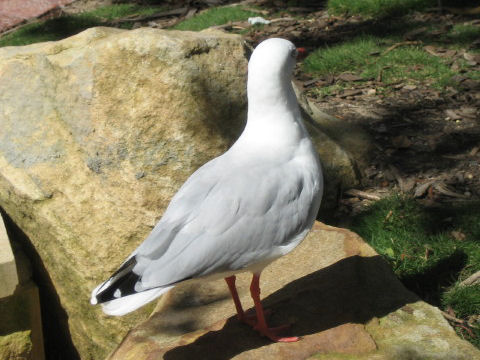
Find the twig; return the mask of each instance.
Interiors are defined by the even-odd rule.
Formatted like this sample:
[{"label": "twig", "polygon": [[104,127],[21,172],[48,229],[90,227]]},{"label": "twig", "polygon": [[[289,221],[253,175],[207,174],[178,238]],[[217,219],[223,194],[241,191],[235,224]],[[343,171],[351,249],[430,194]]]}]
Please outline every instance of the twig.
[{"label": "twig", "polygon": [[477,272],[473,274],[466,279],[459,283],[461,284],[458,285],[463,286],[468,286],[473,285],[479,281],[480,279],[480,271],[477,271]]},{"label": "twig", "polygon": [[355,189],[350,189],[346,191],[345,190],[345,194],[352,196],[369,200],[377,201],[381,199],[378,195],[371,194],[364,191],[359,190]]},{"label": "twig", "polygon": [[418,45],[422,43],[419,41],[404,41],[395,44],[386,49],[383,53],[383,55],[384,55],[398,47],[408,45]]},{"label": "twig", "polygon": [[282,17],[284,18],[279,18],[271,19],[270,21],[271,23],[285,21],[289,21],[296,20],[295,18],[289,17]]},{"label": "twig", "polygon": [[459,324],[455,325],[461,328],[461,329],[466,330],[471,337],[474,338],[476,337],[470,328],[466,326],[461,324]]},{"label": "twig", "polygon": [[450,321],[454,322],[458,324],[464,329],[470,332],[471,332],[470,328],[478,329],[476,328],[478,327],[471,324],[470,324],[465,320],[460,319],[444,311],[440,310],[440,311],[444,317],[446,319]]},{"label": "twig", "polygon": [[391,210],[390,209],[386,216],[384,220],[383,219],[383,223],[386,223],[390,218],[393,214],[393,211]]},{"label": "twig", "polygon": [[440,310],[442,314],[447,320],[452,321],[463,325],[467,322],[465,320],[459,319],[452,315],[444,311]]},{"label": "twig", "polygon": [[445,184],[441,183],[435,183],[433,186],[437,191],[444,195],[452,197],[464,199],[468,198],[468,197],[462,194],[457,193],[450,190],[446,188]]}]

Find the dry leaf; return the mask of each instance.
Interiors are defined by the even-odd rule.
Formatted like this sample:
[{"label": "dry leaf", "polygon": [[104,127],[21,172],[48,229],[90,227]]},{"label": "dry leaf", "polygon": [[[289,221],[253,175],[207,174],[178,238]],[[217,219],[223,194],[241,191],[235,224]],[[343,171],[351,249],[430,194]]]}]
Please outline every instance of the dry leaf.
[{"label": "dry leaf", "polygon": [[434,56],[439,56],[439,55],[436,50],[436,47],[435,47],[431,45],[427,45],[426,47],[425,45],[423,49],[428,53]]},{"label": "dry leaf", "polygon": [[476,117],[477,109],[473,107],[461,107],[460,111],[463,116],[466,117],[475,119]]},{"label": "dry leaf", "polygon": [[473,54],[465,52],[463,55],[463,56],[467,62],[471,63],[475,63],[471,65],[474,65],[480,62],[480,54]]},{"label": "dry leaf", "polygon": [[457,193],[453,191],[448,189],[446,185],[443,183],[437,183],[435,184],[434,185],[435,189],[440,193],[444,195],[457,198],[461,198],[463,199],[467,197],[463,194]]},{"label": "dry leaf", "polygon": [[384,223],[388,221],[391,216],[393,215],[393,211],[391,209],[387,214],[383,222],[384,222]]},{"label": "dry leaf", "polygon": [[468,90],[476,90],[480,89],[480,81],[475,80],[471,79],[465,79],[461,84],[462,87]]},{"label": "dry leaf", "polygon": [[347,82],[354,81],[360,81],[364,79],[360,76],[355,74],[349,73],[344,73],[337,76],[338,81],[339,80],[342,80]]},{"label": "dry leaf", "polygon": [[352,96],[362,94],[362,90],[360,89],[345,89],[342,94],[338,95],[343,98],[348,96]]},{"label": "dry leaf", "polygon": [[392,143],[395,148],[409,148],[412,144],[411,140],[406,136],[402,135],[398,135],[400,136],[397,136],[392,139]]},{"label": "dry leaf", "polygon": [[446,115],[452,120],[455,120],[463,118],[455,112],[455,111],[451,109],[446,109],[448,110],[445,110]]},{"label": "dry leaf", "polygon": [[450,233],[455,240],[461,241],[465,240],[466,236],[465,234],[460,231],[451,231],[451,233]]},{"label": "dry leaf", "polygon": [[428,181],[422,184],[418,184],[416,189],[414,193],[414,197],[416,198],[421,197],[425,194],[428,189],[434,182],[435,181]]}]

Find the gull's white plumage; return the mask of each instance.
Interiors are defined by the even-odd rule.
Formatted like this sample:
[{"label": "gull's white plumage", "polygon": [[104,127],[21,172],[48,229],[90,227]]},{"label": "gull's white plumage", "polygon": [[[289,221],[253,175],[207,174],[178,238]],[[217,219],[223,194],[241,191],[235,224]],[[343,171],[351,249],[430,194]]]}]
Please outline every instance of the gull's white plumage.
[{"label": "gull's white plumage", "polygon": [[291,83],[291,76],[295,62],[296,49],[291,42],[281,39],[269,39],[257,46],[250,59],[248,71],[248,120],[244,131],[235,144],[224,154],[212,160],[200,168],[189,178],[172,199],[162,218],[142,244],[135,250],[113,276],[92,291],[91,304],[101,303],[106,314],[121,315],[133,311],[167,291],[177,283],[191,278],[208,277],[224,277],[242,271],[258,272],[270,262],[292,250],[306,235],[312,226],[320,204],[323,187],[323,179],[317,154],[304,127],[296,98]]}]

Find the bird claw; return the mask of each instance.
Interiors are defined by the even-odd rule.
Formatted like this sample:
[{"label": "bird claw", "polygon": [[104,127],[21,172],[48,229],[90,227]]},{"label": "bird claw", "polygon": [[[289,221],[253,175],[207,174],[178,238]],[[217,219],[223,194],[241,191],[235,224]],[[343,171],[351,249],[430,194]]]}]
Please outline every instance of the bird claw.
[{"label": "bird claw", "polygon": [[[255,327],[257,323],[257,315],[255,309],[250,309],[244,312],[242,317],[239,317],[239,320],[253,327]],[[264,316],[268,317],[268,316],[272,315],[273,311],[270,309],[265,309],[264,312]]]},{"label": "bird claw", "polygon": [[257,331],[260,332],[261,335],[267,337],[271,340],[275,342],[295,342],[300,340],[300,338],[295,336],[291,337],[284,337],[279,335],[284,332],[290,328],[291,326],[288,324],[284,325],[282,325],[277,327],[263,328],[256,326],[253,328]]}]

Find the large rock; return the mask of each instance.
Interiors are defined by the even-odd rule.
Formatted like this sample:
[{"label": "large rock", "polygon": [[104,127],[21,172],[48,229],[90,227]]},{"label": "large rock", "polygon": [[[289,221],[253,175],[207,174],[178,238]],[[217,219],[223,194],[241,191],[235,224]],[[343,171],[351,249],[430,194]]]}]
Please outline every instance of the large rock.
[{"label": "large rock", "polygon": [[[302,336],[301,341],[294,343],[274,343],[259,337],[257,333],[236,320],[234,307],[224,281],[182,283],[163,297],[152,316],[129,333],[117,350],[110,356],[109,360],[127,360],[162,359],[175,360],[198,359],[289,359],[296,360],[309,358],[329,360],[340,359],[369,359],[374,360],[432,359],[441,360],[480,359],[480,352],[469,343],[458,338],[438,309],[421,301],[398,281],[388,264],[357,235],[347,230],[327,226],[317,222],[305,241],[291,253],[268,266],[261,275],[261,287],[265,307],[272,310],[271,325],[290,323],[292,335]],[[242,274],[237,277],[240,298],[247,308],[252,305],[249,293],[250,274]]]},{"label": "large rock", "polygon": [[0,204],[14,221],[30,238],[42,260],[68,318],[69,332],[82,359],[100,359],[113,349],[137,320],[145,318],[151,308],[121,319],[103,316],[99,307],[89,305],[89,295],[92,288],[108,276],[148,233],[177,189],[195,169],[227,148],[243,127],[245,115],[245,78],[247,62],[242,39],[237,36],[209,33],[170,32],[150,29],[127,31],[105,28],[93,28],[63,41],[0,49],[0,199]]},{"label": "large rock", "polygon": [[[94,28],[62,41],[0,49],[0,201],[0,205],[31,240],[42,262],[41,267],[50,289],[52,284],[57,293],[52,295],[61,318],[68,321],[68,329],[81,358],[98,360],[114,348],[133,324],[145,318],[152,306],[121,319],[103,316],[99,307],[91,307],[88,302],[91,289],[110,274],[145,237],[159,218],[172,196],[190,174],[205,162],[225,151],[240,133],[244,125],[246,104],[245,87],[247,62],[241,37],[217,32],[197,33],[142,29],[132,31],[104,28]],[[338,146],[317,129],[313,129],[314,140],[319,146],[327,170],[342,167],[342,174],[348,172],[349,158]],[[45,306],[52,306],[48,299]]]}]

